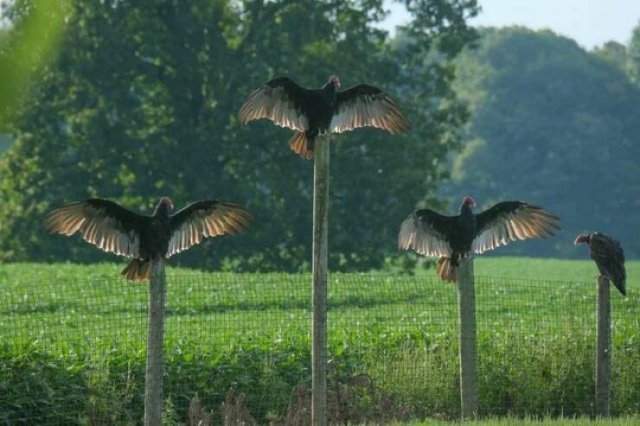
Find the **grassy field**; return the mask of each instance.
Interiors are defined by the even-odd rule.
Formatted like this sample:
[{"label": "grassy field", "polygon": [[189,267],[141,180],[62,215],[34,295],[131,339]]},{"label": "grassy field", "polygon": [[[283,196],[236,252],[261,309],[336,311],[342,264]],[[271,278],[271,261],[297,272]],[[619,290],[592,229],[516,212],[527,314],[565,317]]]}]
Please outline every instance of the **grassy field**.
[{"label": "grassy field", "polygon": [[[141,414],[146,326],[146,285],[124,283],[116,275],[124,265],[8,264],[0,267],[0,423],[25,422],[134,424]],[[246,407],[259,422],[283,418],[292,408],[297,388],[303,396],[309,381],[309,275],[205,273],[170,267],[166,333],[168,417],[183,422],[190,399],[196,394],[216,413],[229,390],[246,395]],[[414,276],[383,273],[331,275],[329,313],[333,417],[358,423],[369,419],[454,418],[458,416],[456,289],[435,279],[433,271],[421,271]],[[592,415],[595,284],[596,269],[591,262],[503,258],[482,258],[476,261],[479,351],[479,375],[482,415]],[[634,286],[640,276],[640,262],[629,262],[629,298],[613,293],[614,337],[612,412],[619,415],[640,413],[640,335],[640,298]]]}]

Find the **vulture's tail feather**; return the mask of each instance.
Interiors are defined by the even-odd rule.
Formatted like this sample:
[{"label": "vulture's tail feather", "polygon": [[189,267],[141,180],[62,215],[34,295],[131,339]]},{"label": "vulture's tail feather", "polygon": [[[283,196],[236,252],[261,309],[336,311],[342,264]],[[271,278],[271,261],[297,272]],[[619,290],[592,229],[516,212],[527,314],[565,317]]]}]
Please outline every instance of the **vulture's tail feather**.
[{"label": "vulture's tail feather", "polygon": [[305,159],[309,160],[313,158],[313,139],[308,137],[305,132],[296,132],[293,136],[289,141],[289,146],[295,153],[299,155]]},{"label": "vulture's tail feather", "polygon": [[444,281],[453,283],[457,281],[457,268],[451,258],[447,257],[442,257],[438,259],[436,270],[439,277]]},{"label": "vulture's tail feather", "polygon": [[142,281],[149,280],[151,276],[151,261],[138,259],[133,259],[128,265],[121,273],[128,280],[141,282]]},{"label": "vulture's tail feather", "polygon": [[623,296],[626,296],[626,281],[624,277],[622,277],[616,276],[618,277],[614,277],[612,281],[613,281],[614,285],[620,292]]}]

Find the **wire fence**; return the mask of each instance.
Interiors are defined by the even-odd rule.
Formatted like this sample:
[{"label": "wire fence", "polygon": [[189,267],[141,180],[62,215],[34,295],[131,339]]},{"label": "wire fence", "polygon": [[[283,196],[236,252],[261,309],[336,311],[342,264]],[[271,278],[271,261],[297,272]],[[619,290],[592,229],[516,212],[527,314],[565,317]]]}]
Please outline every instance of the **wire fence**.
[{"label": "wire fence", "polygon": [[[307,424],[310,407],[310,276],[285,274],[169,274],[165,334],[165,415],[167,424]],[[147,286],[118,280],[87,279],[5,284],[0,302],[0,424],[140,424],[143,413]],[[329,288],[329,413],[332,423],[459,417],[458,317],[455,287],[430,277],[374,273],[370,274],[331,274]],[[593,415],[596,294],[595,283],[476,277],[479,400],[481,415]],[[624,299],[613,294],[612,415],[637,414],[640,410],[640,304],[634,294]]]}]

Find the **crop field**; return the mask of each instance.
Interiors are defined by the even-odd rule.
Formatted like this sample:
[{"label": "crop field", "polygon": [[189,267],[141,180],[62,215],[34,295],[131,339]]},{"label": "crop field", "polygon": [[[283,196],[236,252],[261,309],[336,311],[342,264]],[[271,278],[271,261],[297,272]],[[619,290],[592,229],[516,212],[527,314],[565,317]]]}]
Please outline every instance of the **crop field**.
[{"label": "crop field", "polygon": [[[135,424],[142,416],[146,327],[146,286],[128,283],[116,277],[123,265],[9,264],[0,266],[0,423],[17,424]],[[309,379],[310,274],[215,274],[169,267],[165,348],[167,416],[169,423],[185,422],[190,401],[197,395],[203,405],[221,417],[225,398],[260,423],[283,423],[306,409]],[[333,421],[367,422],[372,420],[453,419],[459,415],[456,288],[437,280],[432,270],[407,275],[378,272],[362,274],[331,274],[329,291],[330,403]],[[476,272],[480,403],[482,416],[588,416],[593,413],[595,317],[595,267],[591,262],[503,258],[477,259]],[[612,412],[619,417],[640,413],[640,292],[634,287],[640,274],[640,262],[628,262],[628,298],[624,298],[612,289],[613,321],[613,385]]]}]

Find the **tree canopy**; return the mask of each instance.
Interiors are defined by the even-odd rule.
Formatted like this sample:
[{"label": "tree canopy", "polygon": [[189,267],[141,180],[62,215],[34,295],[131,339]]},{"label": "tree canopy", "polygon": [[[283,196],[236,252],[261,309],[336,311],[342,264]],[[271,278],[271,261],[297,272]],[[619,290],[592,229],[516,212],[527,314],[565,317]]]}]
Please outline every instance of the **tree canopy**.
[{"label": "tree canopy", "polygon": [[640,86],[640,22],[634,29],[631,36],[627,50],[628,72],[631,79],[635,83]]},{"label": "tree canopy", "polygon": [[640,256],[640,242],[634,237],[640,228],[640,215],[636,214],[640,205],[640,120],[640,90],[634,86],[617,61],[602,56],[602,51],[587,52],[571,40],[546,31],[536,32],[521,28],[483,31],[478,49],[466,52],[459,59],[458,93],[471,103],[473,113],[467,132],[465,148],[452,162],[453,182],[442,192],[459,200],[461,195],[472,194],[483,206],[502,199],[520,199],[544,206],[561,217],[563,230],[554,241],[514,245],[500,250],[500,254],[509,253],[556,256],[585,256],[571,244],[576,234],[587,230],[602,231],[620,239],[629,258]]},{"label": "tree canopy", "polygon": [[447,175],[446,155],[460,145],[460,130],[467,117],[467,110],[452,89],[454,66],[450,60],[476,36],[465,20],[477,12],[476,0],[403,0],[414,19],[402,30],[410,36],[410,42],[392,44],[387,33],[374,26],[384,17],[383,1],[265,1],[197,0],[190,2],[143,0],[135,2],[76,0],[67,16],[58,58],[42,74],[10,130],[16,142],[0,159],[0,260],[92,260],[108,258],[85,245],[44,235],[40,222],[45,211],[64,202],[98,196],[113,199],[131,208],[146,211],[164,194],[173,198],[177,207],[194,199],[216,198],[241,203],[255,215],[256,221],[248,234],[232,239],[217,239],[177,258],[183,265],[250,270],[302,270],[308,268],[311,246],[312,163],[301,160],[286,147],[290,132],[262,122],[240,127],[236,112],[249,92],[271,78],[284,74],[307,86],[319,86],[331,73],[339,74],[345,87],[361,82],[373,83],[394,95],[414,126],[410,135],[395,137],[370,129],[339,136],[333,145],[330,264],[333,269],[370,269],[381,265],[388,254],[394,252],[398,224],[417,201],[433,200],[438,183]]}]

